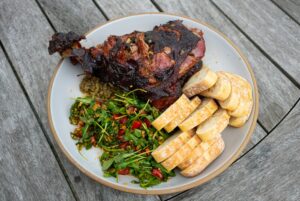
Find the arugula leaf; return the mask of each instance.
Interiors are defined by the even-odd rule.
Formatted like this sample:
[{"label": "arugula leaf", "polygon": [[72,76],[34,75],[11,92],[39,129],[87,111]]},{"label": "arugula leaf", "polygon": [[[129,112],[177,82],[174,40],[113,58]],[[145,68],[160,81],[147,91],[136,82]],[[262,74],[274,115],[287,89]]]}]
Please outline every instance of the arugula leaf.
[{"label": "arugula leaf", "polygon": [[113,163],[114,162],[114,158],[111,158],[108,160],[103,161],[102,166],[102,170],[104,170],[104,171],[109,169]]}]

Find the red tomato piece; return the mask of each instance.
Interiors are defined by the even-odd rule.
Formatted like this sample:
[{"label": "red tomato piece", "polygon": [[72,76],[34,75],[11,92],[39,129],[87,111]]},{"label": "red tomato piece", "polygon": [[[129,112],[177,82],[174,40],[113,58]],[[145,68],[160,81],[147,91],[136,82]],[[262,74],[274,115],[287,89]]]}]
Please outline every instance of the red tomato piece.
[{"label": "red tomato piece", "polygon": [[116,137],[119,141],[124,142],[125,140],[124,141],[124,136],[122,135],[117,135],[117,137]]},{"label": "red tomato piece", "polygon": [[153,168],[152,171],[152,175],[156,177],[161,180],[163,179],[163,176],[161,170],[158,168]]},{"label": "red tomato piece", "polygon": [[119,121],[120,124],[124,124],[128,121],[128,117],[124,116],[126,117],[122,117]]},{"label": "red tomato piece", "polygon": [[120,169],[118,172],[118,174],[124,175],[128,175],[130,173],[130,169],[127,167],[128,168]]},{"label": "red tomato piece", "polygon": [[142,123],[142,122],[138,120],[134,120],[136,121],[133,121],[132,125],[132,129],[136,129],[141,127]]},{"label": "red tomato piece", "polygon": [[130,143],[126,142],[122,142],[124,143],[120,144],[120,148],[122,149],[125,149],[128,145]]},{"label": "red tomato piece", "polygon": [[96,140],[95,136],[92,136],[90,140],[91,140],[91,144],[94,146],[96,146],[97,143]]},{"label": "red tomato piece", "polygon": [[118,114],[113,114],[113,117],[111,117],[115,120],[116,120],[122,115]]},{"label": "red tomato piece", "polygon": [[144,119],[144,123],[146,124],[148,128],[151,127],[151,123],[150,120],[146,119]]},{"label": "red tomato piece", "polygon": [[124,135],[125,134],[125,130],[124,129],[120,129],[118,132],[118,135]]}]

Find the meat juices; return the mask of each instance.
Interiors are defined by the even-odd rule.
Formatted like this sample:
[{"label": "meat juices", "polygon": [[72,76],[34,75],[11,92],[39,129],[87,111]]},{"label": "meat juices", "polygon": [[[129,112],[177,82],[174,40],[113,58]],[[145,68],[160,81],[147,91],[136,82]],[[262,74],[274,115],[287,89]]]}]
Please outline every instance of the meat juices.
[{"label": "meat juices", "polygon": [[143,32],[135,31],[131,33],[120,36],[111,35],[104,43],[90,48],[85,48],[80,45],[79,41],[86,37],[78,35],[73,32],[65,33],[57,33],[52,36],[52,40],[49,43],[49,55],[59,51],[62,57],[69,57],[73,64],[80,63],[84,71],[98,77],[104,82],[108,82],[127,91],[139,88],[148,91],[140,97],[144,99],[150,99],[152,105],[160,109],[164,109],[173,103],[182,93],[181,89],[185,81],[202,67],[202,61],[205,51],[205,43],[202,31],[194,28],[189,29],[182,24],[182,21],[176,20],[159,26],[155,26],[152,31]]}]

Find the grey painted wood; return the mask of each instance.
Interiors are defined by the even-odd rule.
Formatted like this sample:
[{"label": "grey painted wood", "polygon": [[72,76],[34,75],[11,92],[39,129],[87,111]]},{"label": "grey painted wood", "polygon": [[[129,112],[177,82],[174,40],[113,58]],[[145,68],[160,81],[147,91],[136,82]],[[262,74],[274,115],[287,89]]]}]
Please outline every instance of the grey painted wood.
[{"label": "grey painted wood", "polygon": [[243,154],[250,150],[254,146],[262,139],[268,134],[262,129],[262,128],[258,123],[254,131],[254,132],[251,137],[251,139],[243,152]]},{"label": "grey painted wood", "polygon": [[280,72],[238,29],[237,29],[220,12],[209,0],[205,0],[200,3],[196,0],[185,1],[175,0],[156,0],[156,1],[164,11],[186,15],[206,22],[212,25],[224,33],[238,46],[248,59],[254,71],[258,86],[260,95],[260,109],[259,120],[267,130],[271,130],[283,117],[287,113],[298,98],[300,94],[299,89],[294,86],[291,81]]},{"label": "grey painted wood", "polygon": [[[56,30],[62,32],[66,32],[71,30],[77,33],[82,34],[93,28],[97,25],[106,21],[103,15],[99,11],[92,1],[86,1],[82,0],[78,1],[66,0],[54,0],[50,1],[46,0],[38,0],[41,6],[51,21],[55,26]],[[65,25],[68,24],[68,26]]]},{"label": "grey painted wood", "polygon": [[270,1],[266,0],[263,0],[258,3],[253,0],[248,0],[240,1],[236,0],[230,1],[218,0],[214,0],[215,3],[256,43],[275,61],[284,69],[286,70],[293,79],[300,83],[300,67],[299,69],[300,61],[299,57],[300,51],[300,42],[299,38],[300,34],[300,26],[290,18]]},{"label": "grey painted wood", "polygon": [[[241,155],[245,154],[247,152],[257,144],[261,139],[267,135],[267,133],[260,127],[262,126],[257,125],[257,127],[255,129],[250,141]],[[164,200],[170,199],[170,198],[175,196],[181,193],[173,193],[171,194],[162,195],[161,198]],[[209,188],[206,188],[207,194],[211,193]],[[242,156],[240,156],[236,161],[236,162],[240,160]],[[227,169],[229,170],[232,168],[230,167]],[[219,178],[215,179],[218,180],[218,179]],[[193,192],[193,189],[192,190]]]},{"label": "grey painted wood", "polygon": [[300,198],[300,145],[300,102],[280,125],[263,141],[254,149],[253,149],[229,169],[215,179],[206,184],[186,192],[171,200],[178,200],[182,201],[187,200],[203,200],[242,201],[255,200],[266,201],[270,200],[275,201],[298,201]]},{"label": "grey painted wood", "polygon": [[119,0],[113,0],[107,1],[99,0],[95,0],[95,1],[103,10],[110,19],[132,14],[136,13],[147,12],[157,12],[157,10],[153,4],[150,1],[146,0],[125,0],[127,1]]},{"label": "grey painted wood", "polygon": [[274,2],[279,6],[286,12],[290,15],[299,23],[300,23],[300,1],[298,0],[273,0],[273,2]]},{"label": "grey painted wood", "polygon": [[1,110],[0,117],[0,170],[0,200],[4,201],[25,200],[74,200],[72,193],[54,156],[43,134],[17,81],[10,66],[7,61],[1,48],[0,49],[0,84],[1,88],[0,99]]},{"label": "grey painted wood", "polygon": [[[118,191],[104,186],[93,181],[83,174],[66,159],[54,141],[47,122],[46,101],[47,90],[50,78],[54,70],[59,58],[57,55],[49,56],[47,51],[48,41],[53,33],[53,31],[35,2],[30,0],[23,5],[17,0],[3,1],[0,4],[0,37],[8,53],[40,118],[47,133],[54,144],[55,148],[59,155],[75,190],[77,195],[80,200],[156,200],[160,199],[155,196],[138,196],[131,194]],[[97,16],[90,21],[79,19],[80,15],[73,16],[80,24],[69,24],[67,19],[72,18],[71,14],[82,13],[82,18],[91,13],[96,13],[96,7],[93,7],[93,2],[77,1],[77,5],[87,5],[79,7],[83,10],[79,10],[72,11],[73,2],[67,2],[71,5],[67,8],[62,7],[65,1],[52,1],[47,3],[40,2],[58,32],[60,27],[64,27],[64,31],[74,29],[81,32],[87,32],[81,27],[89,28],[95,26],[95,24],[102,22],[104,18],[99,15],[99,21],[97,22]],[[68,18],[64,17],[54,13],[54,9],[59,9],[63,13],[68,12]],[[87,23],[84,26],[80,23]],[[56,18],[52,19],[53,15]]]}]

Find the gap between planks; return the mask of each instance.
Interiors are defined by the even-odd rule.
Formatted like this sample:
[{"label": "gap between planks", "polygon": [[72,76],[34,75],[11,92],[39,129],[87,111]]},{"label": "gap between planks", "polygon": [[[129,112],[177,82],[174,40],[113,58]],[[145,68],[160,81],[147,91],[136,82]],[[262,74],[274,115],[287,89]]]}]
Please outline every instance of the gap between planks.
[{"label": "gap between planks", "polygon": [[101,13],[105,18],[107,21],[110,20],[108,16],[101,7],[95,0],[92,0],[92,1],[96,7]]},{"label": "gap between planks", "polygon": [[47,136],[46,131],[40,119],[36,110],[33,105],[32,101],[31,101],[29,96],[17,72],[9,56],[1,40],[0,41],[0,47],[3,51],[6,58],[13,72],[22,91],[23,92],[26,99],[38,123],[39,127],[40,127],[45,138],[59,166],[67,182],[75,200],[78,201],[79,201],[78,195],[77,194],[67,174],[66,170],[63,165],[49,137]]},{"label": "gap between planks", "polygon": [[50,19],[43,8],[42,7],[38,1],[39,0],[34,0],[41,11],[42,13],[45,17],[50,26],[54,31],[56,34],[57,31]]},{"label": "gap between planks", "polygon": [[270,0],[272,3],[284,13],[292,20],[300,26],[300,22],[291,15],[284,9],[273,0]]}]

